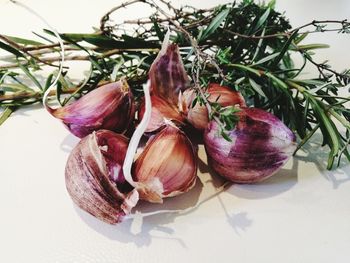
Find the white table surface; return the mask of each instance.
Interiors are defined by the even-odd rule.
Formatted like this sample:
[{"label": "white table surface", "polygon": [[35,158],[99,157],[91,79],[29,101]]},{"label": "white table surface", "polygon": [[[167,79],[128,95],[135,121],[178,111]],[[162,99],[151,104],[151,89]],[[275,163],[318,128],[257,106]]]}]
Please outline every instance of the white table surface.
[{"label": "white table surface", "polygon": [[[276,175],[263,183],[255,185],[235,185],[186,213],[170,213],[128,220],[117,226],[111,226],[97,220],[74,206],[66,191],[64,181],[64,168],[69,152],[78,141],[56,120],[49,116],[39,105],[17,111],[0,129],[0,182],[0,262],[18,263],[119,262],[200,262],[204,263],[221,262],[306,262],[350,262],[350,167],[345,165],[341,168],[331,172],[325,170],[325,162],[328,150],[315,144],[294,158]],[[102,14],[122,1],[107,0],[102,1],[62,0],[58,1],[22,0],[46,18],[61,32],[90,32],[90,28],[97,25]],[[277,10],[286,10],[293,26],[298,26],[314,19],[350,19],[350,0],[332,0],[295,1],[277,0]],[[37,19],[4,0],[0,0],[0,33],[27,36],[32,29],[39,29],[43,26]],[[205,188],[200,183],[189,193],[177,198],[167,200],[163,206],[141,204],[140,210],[149,212],[159,209],[184,209],[192,207],[214,193],[213,183],[205,165],[200,164],[200,176]],[[327,59],[338,70],[350,67],[349,47],[350,35],[319,34],[312,37],[310,41],[332,44],[330,49],[320,51],[317,59],[321,61]],[[85,65],[72,65],[70,75],[78,77]],[[192,5],[210,6],[224,1],[197,1],[191,1]],[[132,10],[145,17],[144,9]],[[130,15],[127,10],[122,14],[126,17]],[[218,183],[218,178],[214,178],[214,183]],[[186,1],[173,1],[178,4]]]}]

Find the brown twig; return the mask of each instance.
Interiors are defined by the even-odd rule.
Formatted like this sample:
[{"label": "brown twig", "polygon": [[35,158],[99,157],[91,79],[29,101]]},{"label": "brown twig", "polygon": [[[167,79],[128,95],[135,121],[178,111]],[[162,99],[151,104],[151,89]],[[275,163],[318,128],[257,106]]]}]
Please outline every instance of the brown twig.
[{"label": "brown twig", "polygon": [[[160,50],[157,48],[148,48],[142,49],[138,48],[134,48],[132,49],[116,49],[110,50],[101,54],[102,55],[96,56],[99,58],[104,58],[108,57],[125,52],[140,51],[157,53]],[[90,55],[69,55],[65,57],[65,61],[86,61],[90,59]],[[40,62],[46,64],[50,62],[55,62],[60,60],[62,58],[59,56],[55,56],[53,57],[41,58]],[[4,69],[17,68],[18,64],[16,63],[12,63],[14,64],[10,64],[0,65],[0,69]],[[21,65],[26,65],[29,63],[24,63]]]},{"label": "brown twig", "polygon": [[[0,95],[0,102],[7,101],[19,100],[24,99],[37,99],[42,98],[43,94],[42,92],[35,92],[21,91],[12,94]],[[70,94],[76,91],[76,88],[72,88],[63,90],[62,89],[62,93],[65,94]],[[49,93],[49,96],[56,96],[57,92],[54,90]]]},{"label": "brown twig", "polygon": [[125,2],[120,5],[115,7],[110,10],[104,15],[103,16],[100,21],[100,29],[102,32],[106,32],[106,23],[109,19],[110,15],[114,12],[122,8],[124,8],[130,5],[140,2],[146,2],[143,0],[130,0],[127,2]]},{"label": "brown twig", "polygon": [[[233,35],[235,35],[242,38],[251,39],[262,39],[273,38],[282,36],[284,37],[288,37],[295,32],[300,30],[301,29],[311,26],[315,26],[315,27],[320,24],[341,24],[344,29],[344,25],[350,27],[350,24],[346,19],[341,21],[337,20],[322,20],[318,21],[314,20],[314,21],[308,23],[293,29],[291,31],[261,36],[251,35],[246,35],[226,29],[224,29],[224,31]],[[316,31],[310,31],[302,32],[299,34],[312,33],[325,32],[334,31],[338,31],[342,29],[340,28],[336,29],[324,29],[323,31],[319,31],[315,30]]]},{"label": "brown twig", "polygon": [[[56,47],[58,47],[61,45],[58,43],[52,43],[54,44],[40,45],[27,47],[23,47],[23,50],[28,51],[38,50],[43,49],[48,49]],[[67,42],[63,42],[64,45],[69,45],[71,44]]]},{"label": "brown twig", "polygon": [[46,61],[32,54],[26,50],[20,45],[13,41],[7,37],[3,35],[0,35],[0,39],[4,40],[6,42],[24,53],[31,57],[35,60],[44,64],[59,68],[59,66]]}]

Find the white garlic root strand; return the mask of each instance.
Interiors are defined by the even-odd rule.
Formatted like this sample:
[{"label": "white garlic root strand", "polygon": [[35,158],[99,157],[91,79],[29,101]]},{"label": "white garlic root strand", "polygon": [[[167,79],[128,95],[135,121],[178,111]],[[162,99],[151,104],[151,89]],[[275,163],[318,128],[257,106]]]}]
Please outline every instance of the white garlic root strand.
[{"label": "white garlic root strand", "polygon": [[141,211],[136,210],[134,213],[126,215],[123,220],[135,219],[140,217],[145,218],[151,216],[162,214],[169,214],[167,213],[174,214],[179,214],[179,216],[185,215],[190,213],[194,211],[200,207],[202,205],[208,201],[216,197],[223,192],[233,184],[233,183],[229,181],[225,181],[221,186],[215,188],[215,193],[212,194],[202,200],[193,206],[185,209],[178,209],[172,210],[168,209],[150,212],[144,213],[139,212]]},{"label": "white garlic root strand", "polygon": [[24,4],[18,1],[14,0],[10,0],[12,3],[23,8],[24,9],[38,18],[53,32],[57,39],[59,43],[61,51],[60,52],[61,59],[59,62],[59,69],[56,77],[49,87],[48,87],[43,96],[42,102],[46,110],[50,111],[52,109],[47,105],[48,95],[49,95],[51,90],[55,87],[61,75],[63,70],[63,66],[65,58],[65,50],[62,38],[60,36],[57,30],[48,23],[46,19],[45,19],[39,14],[31,8]]},{"label": "white garlic root strand", "polygon": [[130,140],[126,155],[123,166],[123,172],[125,179],[128,183],[134,187],[136,187],[136,184],[132,177],[131,172],[133,162],[140,140],[147,128],[151,118],[152,106],[150,95],[150,88],[151,84],[149,80],[143,87],[144,94],[145,100],[145,111],[143,117],[141,121],[135,130]]}]

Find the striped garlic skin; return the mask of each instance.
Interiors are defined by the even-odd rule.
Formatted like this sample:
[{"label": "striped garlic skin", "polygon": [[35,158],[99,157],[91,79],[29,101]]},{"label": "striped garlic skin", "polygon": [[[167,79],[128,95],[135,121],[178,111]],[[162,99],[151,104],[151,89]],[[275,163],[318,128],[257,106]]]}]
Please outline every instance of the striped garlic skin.
[{"label": "striped garlic skin", "polygon": [[157,57],[152,64],[149,73],[149,78],[151,81],[151,90],[152,94],[160,97],[167,101],[172,105],[178,105],[178,99],[179,93],[183,91],[188,88],[189,84],[189,79],[185,70],[182,59],[180,55],[178,46],[175,44],[171,44],[163,43],[163,46]]},{"label": "striped garlic skin", "polygon": [[[158,130],[165,125],[167,120],[174,122],[180,125],[184,125],[185,119],[182,115],[177,108],[170,104],[165,100],[155,95],[152,95],[151,98],[152,107],[151,118],[147,128],[145,132],[154,132]],[[145,110],[144,100],[142,101],[138,113],[138,118],[140,121],[143,117]]]},{"label": "striped garlic skin", "polygon": [[239,121],[235,129],[228,132],[231,142],[224,139],[219,132],[219,126],[215,121],[211,121],[205,131],[204,138],[205,147],[208,158],[208,164],[220,175],[231,181],[238,183],[254,183],[265,179],[276,173],[288,160],[292,155],[296,147],[296,138],[293,132],[281,122],[278,118],[271,114],[260,109],[254,108],[242,108],[239,114]]},{"label": "striped garlic skin", "polygon": [[191,143],[183,131],[172,124],[168,124],[158,133],[148,141],[144,149],[135,162],[133,169],[133,175],[134,179],[137,183],[137,189],[140,194],[140,198],[148,201],[161,203],[164,197],[168,197],[175,196],[188,191],[194,186],[197,176],[197,156]]},{"label": "striped garlic skin", "polygon": [[88,93],[73,103],[57,109],[49,109],[50,113],[55,117],[61,120],[71,133],[80,138],[82,138],[96,130],[103,129],[111,130],[120,133],[122,133],[126,131],[130,125],[135,111],[133,97],[128,85],[125,80],[120,80],[120,81],[102,86]]},{"label": "striped garlic skin", "polygon": [[[209,122],[208,112],[206,106],[202,105],[198,102],[193,106],[193,101],[196,97],[195,91],[191,89],[184,92],[181,98],[180,107],[183,113],[187,116],[187,120],[191,123],[192,126],[201,131],[204,131],[207,126]],[[207,88],[208,98],[207,98],[209,102],[215,102],[221,105],[222,107],[233,106],[246,107],[245,102],[243,96],[238,92],[233,90],[228,87],[220,85],[216,83],[210,83]]]},{"label": "striped garlic skin", "polygon": [[128,140],[124,136],[105,130],[100,130],[89,135],[82,139],[76,146],[71,153],[66,164],[65,175],[66,188],[74,203],[82,209],[106,223],[113,224],[119,223],[123,218],[136,204],[138,200],[138,193],[125,181],[122,171],[122,167],[128,145]]}]

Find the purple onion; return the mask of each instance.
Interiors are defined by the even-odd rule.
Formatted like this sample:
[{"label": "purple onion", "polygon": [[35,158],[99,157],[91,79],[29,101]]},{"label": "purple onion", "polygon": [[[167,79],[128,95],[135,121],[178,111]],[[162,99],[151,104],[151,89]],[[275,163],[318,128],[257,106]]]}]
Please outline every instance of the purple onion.
[{"label": "purple onion", "polygon": [[231,141],[227,140],[220,135],[220,128],[216,121],[211,121],[205,131],[204,138],[205,147],[208,158],[208,164],[220,175],[231,181],[239,183],[252,183],[260,181],[271,176],[279,170],[290,158],[296,147],[296,138],[293,132],[287,127],[276,117],[270,113],[256,108],[242,108],[238,114],[239,120],[235,129],[227,133]]}]

